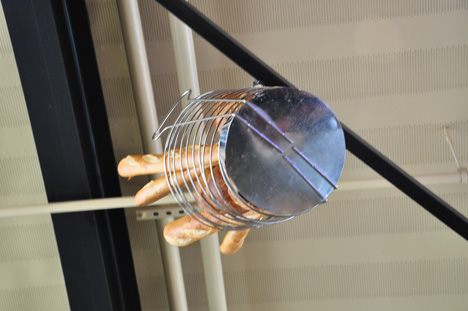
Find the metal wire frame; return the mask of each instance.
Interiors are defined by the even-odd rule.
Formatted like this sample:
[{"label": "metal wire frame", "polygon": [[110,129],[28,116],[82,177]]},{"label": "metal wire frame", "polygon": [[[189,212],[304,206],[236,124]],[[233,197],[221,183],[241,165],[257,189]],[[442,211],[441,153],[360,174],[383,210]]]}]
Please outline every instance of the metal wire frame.
[{"label": "metal wire frame", "polygon": [[[210,92],[194,99],[189,99],[190,91],[185,92],[177,101],[153,136],[156,141],[164,131],[169,131],[164,148],[165,162],[165,175],[172,194],[177,203],[190,215],[205,225],[219,229],[238,230],[264,225],[277,223],[291,219],[292,217],[270,215],[251,205],[235,191],[225,170],[219,168],[218,164],[213,161],[213,151],[218,145],[223,126],[229,124],[232,119],[237,117],[236,112],[240,107],[246,104],[250,106],[248,102],[261,88],[223,90]],[[175,121],[173,125],[164,126],[169,116],[180,102],[187,96],[188,104]],[[227,186],[231,199],[227,198],[223,193]],[[190,177],[180,182],[180,178],[185,175]],[[254,216],[246,212],[254,210]],[[236,204],[232,202],[234,197]]]}]

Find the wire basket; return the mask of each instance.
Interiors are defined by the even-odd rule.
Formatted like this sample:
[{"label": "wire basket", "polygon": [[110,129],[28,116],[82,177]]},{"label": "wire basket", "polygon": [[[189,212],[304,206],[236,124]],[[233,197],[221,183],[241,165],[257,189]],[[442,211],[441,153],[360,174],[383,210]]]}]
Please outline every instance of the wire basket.
[{"label": "wire basket", "polygon": [[[329,194],[334,189],[343,169],[345,154],[344,135],[340,124],[331,110],[325,103],[313,95],[298,89],[282,87],[255,87],[208,92],[193,99],[189,99],[190,91],[185,92],[176,103],[152,138],[157,141],[163,132],[168,132],[164,149],[165,175],[173,197],[186,212],[201,223],[217,229],[238,230],[283,222],[305,212],[326,201]],[[171,126],[163,126],[185,96],[188,103]]]}]

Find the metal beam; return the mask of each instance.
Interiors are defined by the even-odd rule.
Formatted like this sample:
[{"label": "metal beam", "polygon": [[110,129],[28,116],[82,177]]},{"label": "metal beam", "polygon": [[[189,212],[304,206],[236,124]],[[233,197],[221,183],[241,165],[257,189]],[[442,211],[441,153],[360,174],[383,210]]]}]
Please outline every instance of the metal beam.
[{"label": "metal beam", "polygon": [[[342,124],[345,135],[347,149],[383,177],[460,235],[468,241],[468,219],[404,171],[346,126]],[[292,84],[238,42],[186,1],[176,0],[155,0],[177,17],[248,73],[268,86],[285,86],[294,87]]]},{"label": "metal beam", "polygon": [[[62,0],[1,0],[4,10],[32,127],[47,196],[49,202],[121,196],[107,118],[86,8],[84,1]],[[71,310],[141,310],[124,211],[119,209],[111,211],[94,211],[56,214],[52,217]]]}]

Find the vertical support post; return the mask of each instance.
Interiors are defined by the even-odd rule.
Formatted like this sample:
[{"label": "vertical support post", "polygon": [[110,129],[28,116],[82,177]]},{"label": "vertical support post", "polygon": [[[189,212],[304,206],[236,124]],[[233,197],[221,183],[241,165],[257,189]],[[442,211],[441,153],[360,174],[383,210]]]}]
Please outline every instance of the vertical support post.
[{"label": "vertical support post", "polygon": [[[193,97],[200,95],[200,86],[198,80],[198,74],[192,30],[173,15],[169,13],[169,22],[171,27],[171,31],[177,69],[177,75],[179,83],[179,90],[181,94],[190,88]],[[223,269],[221,263],[221,256],[219,250],[219,241],[217,233],[200,241],[203,265],[203,273],[205,277],[206,295],[208,299],[208,306],[210,311],[220,311],[227,310],[226,295],[224,288]]]},{"label": "vertical support post", "polygon": [[[133,88],[143,143],[144,153],[161,153],[163,149],[160,141],[156,142],[152,142],[152,134],[158,127],[158,123],[150,72],[140,14],[137,0],[118,0],[117,3],[124,36],[125,45]],[[157,224],[160,231],[159,237],[162,250],[162,257],[166,278],[169,301],[172,309],[177,310],[188,310],[179,249],[175,246],[170,245],[164,241],[161,229],[169,222],[174,219],[168,218],[163,221],[165,222],[158,221]]]},{"label": "vertical support post", "polygon": [[[181,94],[190,88],[193,97],[198,96],[200,91],[192,30],[173,15],[169,13],[169,18],[177,71],[179,86],[179,90]],[[209,310],[214,311],[222,311],[227,310],[227,306],[225,292],[222,268],[221,257],[219,250],[219,243],[218,234],[216,233],[200,241],[202,255],[203,269]]]}]

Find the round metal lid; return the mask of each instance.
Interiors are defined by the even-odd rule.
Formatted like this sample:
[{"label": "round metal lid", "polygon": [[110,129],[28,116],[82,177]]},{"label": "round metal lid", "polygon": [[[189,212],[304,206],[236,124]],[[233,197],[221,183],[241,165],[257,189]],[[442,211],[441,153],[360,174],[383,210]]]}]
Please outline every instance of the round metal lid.
[{"label": "round metal lid", "polygon": [[335,187],[343,169],[345,157],[345,143],[343,131],[339,122],[332,111],[323,101],[309,93],[294,88],[276,87],[274,88],[261,88],[256,95],[240,108],[232,122],[224,126],[220,137],[221,167],[229,181],[233,191],[267,215],[284,216],[294,216],[307,211],[324,201]]}]

